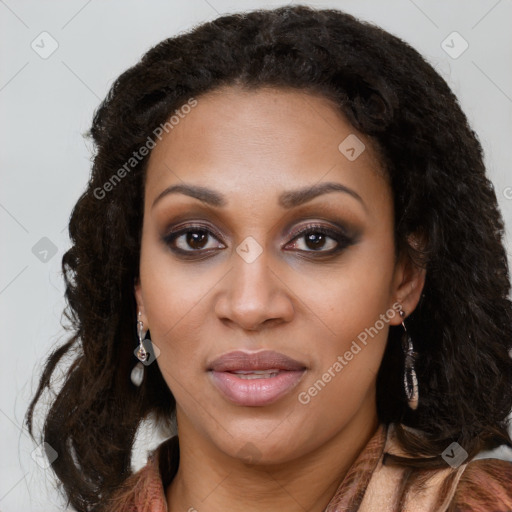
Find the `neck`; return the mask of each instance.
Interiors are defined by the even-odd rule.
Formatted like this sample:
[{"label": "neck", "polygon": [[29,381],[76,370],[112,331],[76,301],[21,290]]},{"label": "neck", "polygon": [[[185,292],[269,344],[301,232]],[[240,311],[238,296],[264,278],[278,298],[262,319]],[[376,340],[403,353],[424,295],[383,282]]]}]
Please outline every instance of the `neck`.
[{"label": "neck", "polygon": [[320,512],[324,511],[353,463],[378,428],[378,421],[375,408],[362,408],[347,425],[316,450],[284,463],[259,465],[245,463],[241,460],[227,455],[212,445],[211,441],[196,432],[192,435],[190,425],[180,431],[179,437],[180,451],[180,462],[178,471],[166,492],[169,511],[218,512],[229,510],[285,512]]}]

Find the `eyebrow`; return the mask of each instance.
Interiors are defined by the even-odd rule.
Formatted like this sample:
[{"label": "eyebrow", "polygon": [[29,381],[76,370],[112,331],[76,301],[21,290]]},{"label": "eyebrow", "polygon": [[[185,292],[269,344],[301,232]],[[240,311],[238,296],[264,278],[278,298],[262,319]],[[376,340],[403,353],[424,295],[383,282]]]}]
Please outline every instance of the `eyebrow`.
[{"label": "eyebrow", "polygon": [[[302,188],[281,193],[278,198],[278,203],[282,208],[289,209],[299,206],[323,194],[333,192],[340,192],[348,194],[359,201],[366,210],[366,206],[363,200],[359,194],[350,188],[337,182],[324,182],[315,185]],[[176,184],[168,187],[161,192],[153,202],[151,209],[164,197],[171,194],[180,193],[195,198],[212,206],[217,207],[223,207],[227,205],[227,201],[224,195],[214,190],[201,186],[189,184]]]}]

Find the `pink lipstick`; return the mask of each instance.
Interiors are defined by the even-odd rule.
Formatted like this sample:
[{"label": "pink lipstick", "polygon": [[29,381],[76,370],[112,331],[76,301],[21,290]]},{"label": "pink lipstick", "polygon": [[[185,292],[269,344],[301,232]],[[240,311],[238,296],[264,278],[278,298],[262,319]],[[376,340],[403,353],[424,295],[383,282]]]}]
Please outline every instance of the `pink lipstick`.
[{"label": "pink lipstick", "polygon": [[226,398],[232,403],[242,406],[264,406],[275,402],[295,388],[306,371],[305,365],[283,354],[273,351],[267,350],[253,353],[241,351],[230,352],[216,359],[207,366],[213,384],[221,393]]}]

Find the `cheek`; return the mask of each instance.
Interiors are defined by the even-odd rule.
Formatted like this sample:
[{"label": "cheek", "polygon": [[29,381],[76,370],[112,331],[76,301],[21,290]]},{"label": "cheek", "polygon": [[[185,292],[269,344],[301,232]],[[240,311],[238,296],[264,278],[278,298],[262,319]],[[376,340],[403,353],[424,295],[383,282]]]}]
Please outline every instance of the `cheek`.
[{"label": "cheek", "polygon": [[[370,236],[341,257],[339,264],[313,273],[298,273],[293,284],[294,293],[305,303],[304,315],[313,321],[307,324],[308,330],[315,329],[318,334],[315,340],[323,340],[323,354],[332,354],[336,351],[341,351],[362,332],[374,325],[390,307],[394,265],[394,252],[391,235]],[[380,337],[386,340],[386,332]]]},{"label": "cheek", "polygon": [[197,277],[197,265],[173,264],[170,256],[163,246],[148,243],[142,250],[140,271],[142,284],[144,292],[143,298],[152,340],[161,352],[158,362],[161,369],[169,371],[174,363],[193,357],[194,344],[189,342],[201,325],[201,301],[211,289],[214,282],[211,277]]},{"label": "cheek", "polygon": [[389,328],[389,322],[396,312],[390,308],[392,278],[394,265],[394,251],[391,237],[373,238],[369,237],[346,259],[337,271],[316,279],[310,276],[306,279],[301,278],[301,293],[307,293],[307,303],[314,313],[315,323],[306,324],[309,334],[306,338],[315,340],[311,350],[315,363],[306,385],[305,403],[309,401],[312,408],[320,407],[319,412],[328,403],[353,411],[364,398],[377,374],[386,344]]},{"label": "cheek", "polygon": [[179,328],[181,323],[185,323],[194,317],[195,312],[201,301],[214,286],[216,278],[211,266],[191,261],[179,262],[172,254],[169,248],[160,240],[155,227],[148,225],[145,229],[142,242],[140,267],[141,281],[144,292],[144,303],[152,336],[163,342]]}]

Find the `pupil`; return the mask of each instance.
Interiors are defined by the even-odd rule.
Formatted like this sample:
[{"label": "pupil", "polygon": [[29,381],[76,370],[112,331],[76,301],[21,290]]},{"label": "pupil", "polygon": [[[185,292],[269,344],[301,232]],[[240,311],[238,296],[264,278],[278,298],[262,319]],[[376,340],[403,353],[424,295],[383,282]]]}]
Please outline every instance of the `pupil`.
[{"label": "pupil", "polygon": [[321,248],[323,244],[325,241],[325,235],[321,233],[311,233],[307,235],[306,236],[306,245],[311,249],[315,250]]},{"label": "pupil", "polygon": [[199,249],[202,248],[206,243],[207,239],[207,235],[206,232],[202,231],[197,231],[199,232],[191,232],[187,233],[187,242],[191,248]]}]

